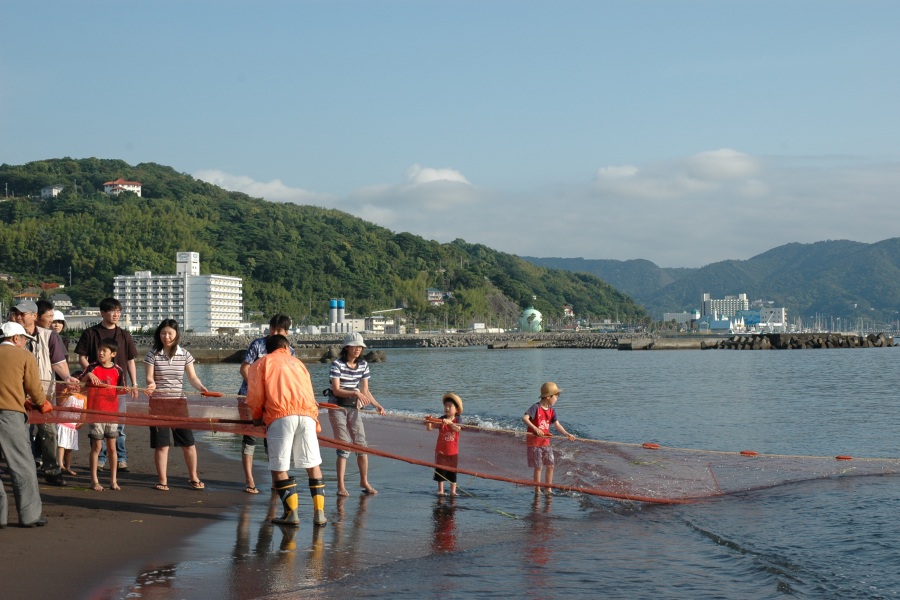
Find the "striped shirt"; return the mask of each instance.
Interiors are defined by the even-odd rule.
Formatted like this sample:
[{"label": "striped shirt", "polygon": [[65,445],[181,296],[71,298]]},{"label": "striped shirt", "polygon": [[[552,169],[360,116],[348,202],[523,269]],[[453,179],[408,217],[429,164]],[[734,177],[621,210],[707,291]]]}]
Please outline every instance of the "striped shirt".
[{"label": "striped shirt", "polygon": [[193,364],[195,359],[186,349],[178,346],[174,355],[170,358],[166,355],[164,350],[148,352],[143,362],[154,367],[153,376],[157,390],[181,391],[183,386],[185,370],[188,365]]},{"label": "striped shirt", "polygon": [[[339,379],[339,388],[345,390],[354,390],[358,389],[362,380],[370,378],[370,372],[367,361],[360,359],[357,360],[356,368],[351,368],[343,359],[336,359],[331,366],[329,376],[330,379]],[[353,398],[337,398],[336,396],[335,401],[340,405],[346,406],[355,405],[356,400]]]}]

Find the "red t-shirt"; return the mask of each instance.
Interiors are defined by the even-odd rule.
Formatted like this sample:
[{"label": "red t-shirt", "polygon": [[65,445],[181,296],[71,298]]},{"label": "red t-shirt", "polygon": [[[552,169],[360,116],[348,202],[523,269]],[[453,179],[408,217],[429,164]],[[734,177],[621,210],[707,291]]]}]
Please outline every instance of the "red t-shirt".
[{"label": "red t-shirt", "polygon": [[[450,456],[458,454],[458,445],[460,432],[456,431],[446,424],[441,424],[438,436],[435,452],[439,455],[443,455]],[[460,416],[454,417],[454,423],[460,423]]]},{"label": "red t-shirt", "polygon": [[[125,374],[121,367],[115,364],[111,367],[105,367],[97,363],[93,363],[87,368],[82,376],[82,380],[88,382],[87,392],[88,404],[88,409],[106,412],[118,412],[119,407],[118,398],[119,391],[116,387],[126,387]],[[110,387],[95,387],[90,384],[89,372],[93,374],[102,382]]]},{"label": "red t-shirt", "polygon": [[[536,403],[527,410],[526,414],[530,417],[531,423],[545,434],[550,434],[550,425],[558,420],[555,411],[552,407],[544,408],[540,403]],[[534,435],[529,428],[529,432],[526,439],[527,446],[536,447],[546,446],[550,445],[550,438]]]}]

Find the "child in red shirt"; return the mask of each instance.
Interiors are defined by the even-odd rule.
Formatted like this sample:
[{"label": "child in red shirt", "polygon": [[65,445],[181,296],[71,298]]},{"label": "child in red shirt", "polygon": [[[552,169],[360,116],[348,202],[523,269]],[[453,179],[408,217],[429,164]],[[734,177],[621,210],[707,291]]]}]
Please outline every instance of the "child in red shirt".
[{"label": "child in red shirt", "polygon": [[[442,398],[445,413],[441,420],[439,433],[435,450],[435,464],[453,468],[458,467],[458,445],[461,428],[460,423],[463,404],[459,396],[448,391]],[[438,495],[444,496],[444,482],[448,481],[450,485],[450,496],[457,496],[457,473],[454,471],[436,468],[434,472],[434,480],[438,482]],[[428,422],[427,427],[431,431],[435,424]]]},{"label": "child in red shirt", "polygon": [[[115,340],[101,340],[97,353],[99,361],[89,365],[82,376],[82,380],[88,382],[87,397],[89,410],[111,413],[118,412],[119,405],[118,396],[120,392],[117,388],[125,388],[126,383],[124,370],[113,362],[119,348]],[[95,491],[104,491],[98,480],[98,463],[103,439],[106,440],[111,489],[116,490],[121,489],[117,483],[117,466],[116,441],[118,437],[118,428],[116,423],[94,422],[90,426],[89,437],[91,445],[90,464],[92,482],[90,488]]]},{"label": "child in red shirt", "polygon": [[[545,493],[551,493],[555,462],[552,448],[550,446],[550,426],[554,425],[558,432],[567,437],[570,441],[575,439],[574,435],[568,433],[559,421],[553,407],[556,403],[562,390],[553,382],[547,382],[542,385],[540,401],[531,406],[522,418],[528,430],[527,440],[526,438],[528,466],[533,468],[533,479],[534,483],[540,483],[542,471],[546,466],[545,485]],[[540,485],[535,491],[540,491]]]}]

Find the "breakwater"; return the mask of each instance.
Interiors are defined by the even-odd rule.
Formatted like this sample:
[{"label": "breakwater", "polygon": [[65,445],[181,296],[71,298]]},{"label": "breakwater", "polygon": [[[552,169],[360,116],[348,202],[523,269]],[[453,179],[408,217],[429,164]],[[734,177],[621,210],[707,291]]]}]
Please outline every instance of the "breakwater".
[{"label": "breakwater", "polygon": [[[381,350],[395,348],[449,348],[479,346],[486,346],[490,348],[583,348],[615,349],[619,346],[617,335],[580,332],[576,333],[484,333],[393,335],[364,335],[368,349],[366,355],[370,362],[382,361],[385,354]],[[248,346],[255,336],[200,336],[184,335],[180,343],[191,352],[198,362],[209,363],[240,363]],[[344,335],[293,335],[289,337],[296,356],[305,362],[328,362],[338,355]],[[151,346],[152,339],[145,336],[136,336],[135,341],[139,349],[139,363]]]},{"label": "breakwater", "polygon": [[[894,346],[893,338],[883,333],[866,335],[825,333],[781,334],[749,334],[726,336],[627,336],[608,333],[577,332],[573,333],[432,334],[426,335],[366,335],[367,361],[377,362],[385,358],[383,350],[394,348],[448,348],[482,346],[498,350],[553,348],[638,350],[693,350],[726,349],[755,350],[776,349],[867,348]],[[199,363],[240,363],[253,336],[187,336],[182,339],[182,345],[189,349]],[[330,362],[339,352],[343,336],[333,335],[290,335],[290,339],[296,355],[305,362]],[[139,351],[138,362],[142,362],[144,354],[150,349],[152,341],[149,337],[135,336]],[[71,362],[77,362],[77,356],[70,355]]]},{"label": "breakwater", "polygon": [[863,335],[844,333],[768,333],[764,334],[744,334],[721,337],[634,338],[620,341],[619,350],[673,350],[692,349],[709,350],[716,349],[739,350],[788,350],[850,348],[875,348],[890,347],[894,345],[893,338],[883,333]]}]

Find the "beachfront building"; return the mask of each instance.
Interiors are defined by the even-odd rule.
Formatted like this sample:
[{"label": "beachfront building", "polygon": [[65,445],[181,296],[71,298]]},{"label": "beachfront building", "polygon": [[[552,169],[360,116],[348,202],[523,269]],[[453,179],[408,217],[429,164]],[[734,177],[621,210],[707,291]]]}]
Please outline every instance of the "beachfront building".
[{"label": "beachfront building", "polygon": [[712,299],[710,293],[703,293],[702,297],[701,316],[713,315],[728,317],[732,317],[736,315],[738,311],[745,310],[749,310],[749,301],[746,294],[740,294],[736,296],[727,296],[723,299]]},{"label": "beachfront building", "polygon": [[142,184],[139,182],[129,181],[119,178],[117,180],[104,183],[104,192],[109,195],[118,195],[123,192],[132,192],[141,197]]},{"label": "beachfront building", "polygon": [[242,278],[220,275],[200,275],[198,252],[178,252],[176,258],[176,275],[155,275],[148,271],[138,271],[132,276],[117,275],[114,280],[114,295],[123,305],[123,315],[128,314],[131,329],[153,330],[163,319],[172,318],[180,324],[182,330],[198,334],[214,335],[222,331],[240,328],[243,314]]}]

